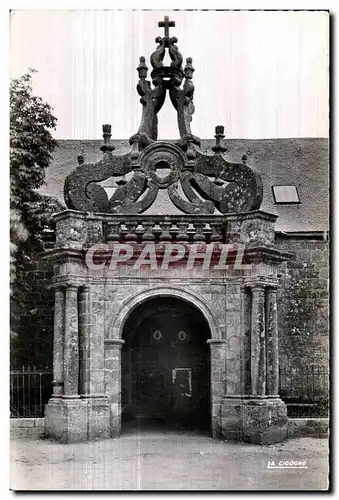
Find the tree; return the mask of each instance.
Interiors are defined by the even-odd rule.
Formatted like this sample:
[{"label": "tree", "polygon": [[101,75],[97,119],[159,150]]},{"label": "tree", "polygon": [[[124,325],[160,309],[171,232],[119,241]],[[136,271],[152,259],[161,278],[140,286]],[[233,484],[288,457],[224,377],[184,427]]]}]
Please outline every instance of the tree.
[{"label": "tree", "polygon": [[[53,114],[53,108],[40,97],[33,95],[32,76],[35,70],[30,70],[27,74],[11,80],[10,87],[10,250],[10,275],[12,304],[11,305],[11,319],[15,319],[20,313],[20,305],[25,303],[25,296],[31,285],[25,281],[24,271],[31,261],[33,255],[42,250],[42,235],[44,230],[53,227],[52,214],[65,208],[58,201],[53,198],[40,195],[37,190],[43,185],[47,168],[50,162],[52,153],[57,145],[52,135],[52,131],[56,128],[57,119]],[[12,331],[13,333],[13,322],[11,321]]]}]

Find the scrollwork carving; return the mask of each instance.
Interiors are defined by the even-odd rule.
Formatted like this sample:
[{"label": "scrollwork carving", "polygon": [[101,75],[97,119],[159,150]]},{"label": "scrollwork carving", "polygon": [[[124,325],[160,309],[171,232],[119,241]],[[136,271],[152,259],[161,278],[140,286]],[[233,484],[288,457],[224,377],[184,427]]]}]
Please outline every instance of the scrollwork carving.
[{"label": "scrollwork carving", "polygon": [[67,207],[71,209],[88,212],[109,212],[109,202],[107,194],[103,187],[96,183],[106,180],[113,176],[121,176],[131,172],[132,168],[130,156],[128,152],[126,154],[120,155],[114,155],[111,153],[106,153],[102,159],[96,163],[81,164],[72,172],[67,176],[64,186],[64,196]]}]

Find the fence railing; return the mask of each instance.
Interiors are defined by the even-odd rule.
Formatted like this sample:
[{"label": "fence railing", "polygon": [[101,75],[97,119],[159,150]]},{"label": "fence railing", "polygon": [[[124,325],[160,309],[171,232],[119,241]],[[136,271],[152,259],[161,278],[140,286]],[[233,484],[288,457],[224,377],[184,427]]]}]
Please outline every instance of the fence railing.
[{"label": "fence railing", "polygon": [[279,393],[281,397],[287,405],[289,417],[327,417],[329,409],[329,375],[328,370],[318,367],[307,367],[305,368],[280,369],[279,379],[280,383]]},{"label": "fence railing", "polygon": [[[329,375],[327,370],[316,367],[309,367],[305,369],[280,369],[280,388],[279,393],[281,397],[287,405],[289,416],[303,417],[322,416],[328,416],[329,386]],[[48,366],[44,369],[39,369],[34,366],[30,367],[23,366],[21,370],[10,371],[10,414],[12,418],[21,417],[44,417],[44,408],[48,401],[52,393],[52,388],[53,372]]]},{"label": "fence railing", "polygon": [[21,370],[11,371],[10,374],[10,415],[12,418],[25,417],[44,417],[44,408],[48,401],[52,393],[52,388],[53,372],[47,367],[44,369],[38,369],[34,366],[30,367],[23,366]]}]

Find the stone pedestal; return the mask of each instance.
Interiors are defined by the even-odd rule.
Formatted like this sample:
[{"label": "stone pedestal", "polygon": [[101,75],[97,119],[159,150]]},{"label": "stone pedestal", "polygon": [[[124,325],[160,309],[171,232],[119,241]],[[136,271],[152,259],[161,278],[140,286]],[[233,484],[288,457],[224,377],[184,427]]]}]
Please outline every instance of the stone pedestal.
[{"label": "stone pedestal", "polygon": [[51,398],[45,408],[45,431],[46,437],[52,438],[64,443],[68,443],[79,442],[87,440],[87,427],[88,423],[87,414],[87,404],[85,401],[78,399],[55,399]]},{"label": "stone pedestal", "polygon": [[280,442],[287,438],[287,408],[284,402],[278,398],[240,398],[227,397],[223,399],[221,413],[222,431],[222,435],[226,440],[235,441],[242,441],[257,444],[271,444]]},{"label": "stone pedestal", "polygon": [[107,398],[68,399],[57,399],[51,398],[45,408],[45,431],[46,437],[52,438],[64,443],[70,443],[79,442],[97,439],[105,439],[110,437],[110,422],[109,407]]},{"label": "stone pedestal", "polygon": [[86,440],[102,439],[106,439],[110,437],[110,410],[108,400],[106,397],[88,397],[87,400],[87,436]]}]

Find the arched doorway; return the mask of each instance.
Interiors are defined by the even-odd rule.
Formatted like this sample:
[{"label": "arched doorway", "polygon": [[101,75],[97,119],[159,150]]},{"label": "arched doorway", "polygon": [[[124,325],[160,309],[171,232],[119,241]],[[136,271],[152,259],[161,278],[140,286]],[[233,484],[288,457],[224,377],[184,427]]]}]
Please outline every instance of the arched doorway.
[{"label": "arched doorway", "polygon": [[124,326],[122,338],[125,342],[122,349],[122,416],[123,424],[132,421],[145,424],[161,423],[167,427],[176,427],[201,430],[210,429],[210,359],[207,341],[210,337],[209,325],[203,315],[198,309],[182,299],[171,297],[156,297],[143,302],[131,312]]}]

